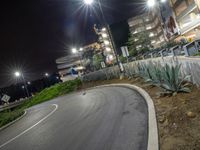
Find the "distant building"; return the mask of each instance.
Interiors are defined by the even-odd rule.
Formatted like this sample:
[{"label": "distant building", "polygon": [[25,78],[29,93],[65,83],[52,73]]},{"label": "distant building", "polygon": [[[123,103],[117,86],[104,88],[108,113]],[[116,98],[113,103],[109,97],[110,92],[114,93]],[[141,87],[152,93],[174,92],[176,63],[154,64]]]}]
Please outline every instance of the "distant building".
[{"label": "distant building", "polygon": [[169,0],[170,3],[172,8],[175,15],[176,22],[178,23],[179,30],[181,35],[178,39],[182,38],[186,38],[189,41],[193,40],[200,39],[200,0]]},{"label": "distant building", "polygon": [[115,61],[115,57],[114,57],[115,55],[114,48],[113,46],[111,34],[109,30],[109,27],[97,28],[95,24],[94,27],[95,32],[98,36],[98,41],[100,45],[101,53],[104,55],[105,59],[105,63],[108,64],[114,63],[112,62]]},{"label": "distant building", "polygon": [[76,54],[73,54],[61,57],[61,58],[56,59],[56,63],[58,71],[62,79],[63,78],[67,76],[70,75],[70,70],[72,67],[76,69],[78,71],[84,70],[85,69],[85,65],[87,60],[83,57],[84,54],[89,51],[93,51],[98,49],[100,48],[99,44],[95,42],[95,43],[90,44],[83,47],[82,46],[82,51],[80,51]]},{"label": "distant building", "polygon": [[[144,33],[148,35],[151,41],[151,43],[154,47],[155,48],[160,47],[165,41],[165,39],[161,24],[160,18],[156,12],[152,12],[154,11],[151,12],[142,14],[135,17],[131,18],[128,20],[129,28],[130,31],[135,38],[136,36],[135,41],[139,40],[137,39],[137,35],[143,33]],[[136,48],[140,49],[140,45],[137,45]]]}]

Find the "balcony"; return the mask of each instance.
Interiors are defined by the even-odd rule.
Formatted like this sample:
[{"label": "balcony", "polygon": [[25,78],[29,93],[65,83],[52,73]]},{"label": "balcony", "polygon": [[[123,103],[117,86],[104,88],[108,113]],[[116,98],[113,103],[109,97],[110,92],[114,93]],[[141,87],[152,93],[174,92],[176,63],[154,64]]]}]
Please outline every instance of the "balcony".
[{"label": "balcony", "polygon": [[187,9],[186,9],[182,12],[181,13],[181,14],[176,17],[177,19],[177,21],[179,21],[184,17],[194,10],[194,9],[198,7],[197,6],[194,2],[188,6]]},{"label": "balcony", "polygon": [[198,19],[196,19],[192,21],[182,28],[180,30],[181,34],[184,34],[197,27],[200,26],[200,18]]}]

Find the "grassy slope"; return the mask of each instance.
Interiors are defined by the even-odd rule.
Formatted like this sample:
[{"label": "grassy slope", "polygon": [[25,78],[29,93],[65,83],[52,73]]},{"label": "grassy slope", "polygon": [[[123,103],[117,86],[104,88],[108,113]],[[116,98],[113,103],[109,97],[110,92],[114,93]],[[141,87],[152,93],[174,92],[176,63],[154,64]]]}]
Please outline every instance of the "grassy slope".
[{"label": "grassy slope", "polygon": [[62,83],[60,83],[45,89],[39,93],[38,93],[33,97],[29,100],[26,101],[22,104],[16,108],[12,110],[8,110],[1,112],[0,113],[0,127],[1,127],[10,122],[14,120],[23,114],[24,110],[25,109],[40,103],[50,100],[54,98],[71,92],[76,90],[81,84],[81,81],[78,79],[74,79],[76,80],[69,81]]}]

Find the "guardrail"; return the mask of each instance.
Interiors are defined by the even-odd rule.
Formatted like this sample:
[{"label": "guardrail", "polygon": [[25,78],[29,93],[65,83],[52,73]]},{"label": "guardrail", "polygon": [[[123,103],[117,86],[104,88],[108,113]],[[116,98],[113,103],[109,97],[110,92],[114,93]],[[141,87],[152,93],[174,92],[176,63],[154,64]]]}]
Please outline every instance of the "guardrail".
[{"label": "guardrail", "polygon": [[20,101],[19,101],[7,104],[0,106],[0,112],[4,111],[8,109],[11,109],[18,106],[24,102],[26,100],[22,100]]},{"label": "guardrail", "polygon": [[193,56],[199,53],[200,51],[200,40],[195,40],[197,41],[194,41],[190,43],[186,44],[182,46],[181,45],[177,45],[173,47],[169,48],[165,48],[161,50],[153,51],[148,52],[142,55],[143,60],[144,59],[151,58],[161,57],[172,56]]}]

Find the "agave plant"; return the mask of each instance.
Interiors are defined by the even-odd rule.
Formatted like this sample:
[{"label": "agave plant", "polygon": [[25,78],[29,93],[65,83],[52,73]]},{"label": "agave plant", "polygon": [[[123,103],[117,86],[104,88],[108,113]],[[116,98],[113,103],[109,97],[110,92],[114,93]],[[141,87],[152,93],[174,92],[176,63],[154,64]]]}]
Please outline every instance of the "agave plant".
[{"label": "agave plant", "polygon": [[173,92],[190,92],[190,90],[187,86],[187,84],[182,84],[185,82],[183,81],[188,81],[190,77],[190,75],[185,76],[184,78],[180,78],[179,74],[180,72],[181,65],[170,66],[167,64],[166,63],[162,70],[162,74],[163,82],[160,86],[168,91]]},{"label": "agave plant", "polygon": [[180,71],[181,65],[177,64],[171,66],[167,64],[165,64],[163,68],[158,62],[157,64],[149,63],[150,64],[140,65],[142,64],[137,65],[138,75],[143,78],[146,82],[150,83],[153,85],[160,87],[164,89],[168,92],[173,92],[171,93],[178,92],[190,92],[190,89],[186,86],[188,85],[183,83],[186,81],[189,81],[190,76],[188,75],[183,78],[180,77]]}]

